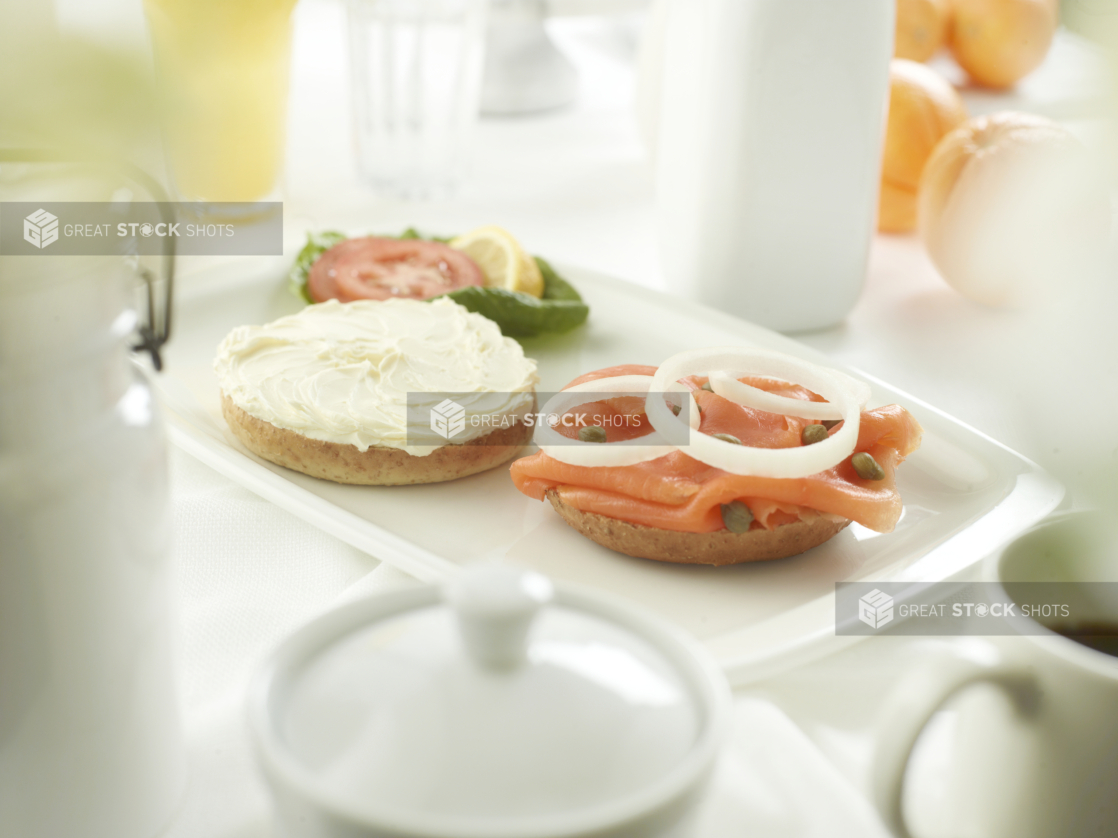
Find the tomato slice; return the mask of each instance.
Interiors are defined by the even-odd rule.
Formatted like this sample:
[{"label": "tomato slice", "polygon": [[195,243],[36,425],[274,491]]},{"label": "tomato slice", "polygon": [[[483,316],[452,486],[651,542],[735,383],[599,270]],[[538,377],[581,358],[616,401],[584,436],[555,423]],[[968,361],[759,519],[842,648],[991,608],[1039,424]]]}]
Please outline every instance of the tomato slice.
[{"label": "tomato slice", "polygon": [[373,237],[361,237],[342,241],[325,251],[313,264],[308,275],[308,289],[311,296],[317,302],[333,299],[346,302],[362,299],[384,300],[394,298],[426,299],[472,285],[484,285],[484,276],[475,262],[466,255],[439,242],[414,239],[403,240]]}]

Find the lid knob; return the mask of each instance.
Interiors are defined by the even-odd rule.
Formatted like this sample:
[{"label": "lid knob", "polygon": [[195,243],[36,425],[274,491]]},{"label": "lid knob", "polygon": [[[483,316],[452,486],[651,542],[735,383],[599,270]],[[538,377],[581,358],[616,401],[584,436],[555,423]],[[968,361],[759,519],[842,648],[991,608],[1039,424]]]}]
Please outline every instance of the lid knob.
[{"label": "lid knob", "polygon": [[540,607],[551,601],[554,587],[548,578],[538,573],[499,564],[488,564],[468,569],[447,587],[444,596],[456,613],[463,643],[474,662],[487,669],[506,670],[515,668],[526,660],[528,631]]}]

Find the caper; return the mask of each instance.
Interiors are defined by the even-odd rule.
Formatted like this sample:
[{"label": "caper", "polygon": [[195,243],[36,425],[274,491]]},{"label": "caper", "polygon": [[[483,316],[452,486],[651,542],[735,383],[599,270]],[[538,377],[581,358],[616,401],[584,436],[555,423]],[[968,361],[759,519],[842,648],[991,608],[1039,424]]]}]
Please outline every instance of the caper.
[{"label": "caper", "polygon": [[712,435],[712,437],[731,444],[740,445],[742,444],[740,439],[730,434],[722,433],[717,433]]},{"label": "caper", "polygon": [[602,426],[596,425],[586,426],[579,429],[578,436],[579,440],[583,442],[600,443],[606,442],[606,431]]},{"label": "caper", "polygon": [[729,531],[735,533],[743,533],[748,531],[754,519],[752,512],[747,505],[740,501],[734,500],[727,504],[721,504],[721,516],[724,524]]},{"label": "caper", "polygon": [[804,427],[801,434],[801,439],[803,446],[811,445],[826,440],[829,436],[825,427],[820,424],[809,424]]},{"label": "caper", "polygon": [[713,392],[712,384],[708,381],[704,383],[700,388],[708,392]]},{"label": "caper", "polygon": [[853,455],[851,462],[856,472],[860,478],[868,480],[881,480],[885,478],[885,473],[883,469],[869,453],[865,452],[860,452]]},{"label": "caper", "polygon": [[674,415],[678,416],[681,412],[681,405],[672,403],[670,406],[672,411]]},{"label": "caper", "polygon": [[837,425],[843,420],[838,419],[836,420],[823,420],[822,425],[826,430],[830,430]]}]

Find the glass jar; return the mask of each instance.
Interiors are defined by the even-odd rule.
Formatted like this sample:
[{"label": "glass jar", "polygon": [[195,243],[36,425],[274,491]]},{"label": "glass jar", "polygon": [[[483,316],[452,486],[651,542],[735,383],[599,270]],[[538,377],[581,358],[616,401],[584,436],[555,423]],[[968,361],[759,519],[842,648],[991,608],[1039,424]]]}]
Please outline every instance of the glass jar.
[{"label": "glass jar", "polygon": [[[0,257],[0,835],[70,838],[145,838],[165,827],[182,797],[186,775],[175,689],[168,551],[167,455],[164,428],[144,373],[130,355],[138,319],[133,307],[135,273],[121,258],[44,255]],[[0,200],[27,200],[45,184],[59,186],[58,171],[7,163],[0,164]],[[84,186],[73,193],[55,190],[43,200],[59,200],[58,194],[79,194],[84,201],[99,193]]]}]

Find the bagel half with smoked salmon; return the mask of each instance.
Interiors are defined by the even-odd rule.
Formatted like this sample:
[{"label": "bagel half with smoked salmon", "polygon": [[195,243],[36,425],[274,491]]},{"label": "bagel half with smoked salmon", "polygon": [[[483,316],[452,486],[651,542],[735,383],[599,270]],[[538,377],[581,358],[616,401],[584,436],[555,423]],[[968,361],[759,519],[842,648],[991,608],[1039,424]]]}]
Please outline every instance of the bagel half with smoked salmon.
[{"label": "bagel half with smoked salmon", "polygon": [[[798,449],[836,436],[849,421],[847,437],[853,450],[819,471],[792,477],[739,473],[696,458],[684,445],[660,456],[623,465],[592,465],[562,461],[563,449],[552,446],[515,461],[510,470],[516,488],[532,498],[549,501],[561,518],[579,533],[609,549],[635,557],[678,563],[724,565],[778,559],[800,554],[829,540],[853,521],[878,532],[892,532],[904,508],[895,483],[895,468],[919,446],[922,428],[908,411],[896,404],[866,410],[860,405],[842,421],[824,421],[755,408],[714,392],[707,376],[691,375],[679,379],[696,404],[697,419],[692,427],[702,434],[760,449]],[[783,403],[815,403],[811,409],[788,408],[793,412],[823,414],[830,402],[805,386],[774,378],[740,376],[738,381]],[[591,372],[570,383],[567,390],[601,380],[657,375],[657,367],[628,365]],[[621,427],[623,423],[609,421],[611,411],[633,409],[618,399],[595,402],[588,395],[586,409],[604,428]],[[624,440],[607,434],[606,444]]]},{"label": "bagel half with smoked salmon", "polygon": [[558,491],[551,488],[545,495],[562,519],[581,534],[607,548],[630,556],[667,562],[711,565],[718,566],[784,558],[800,554],[827,541],[847,526],[851,521],[835,516],[817,516],[809,520],[798,520],[777,525],[773,530],[761,527],[737,534],[726,529],[703,533],[682,532],[633,523],[592,512],[584,512],[563,501]]}]

